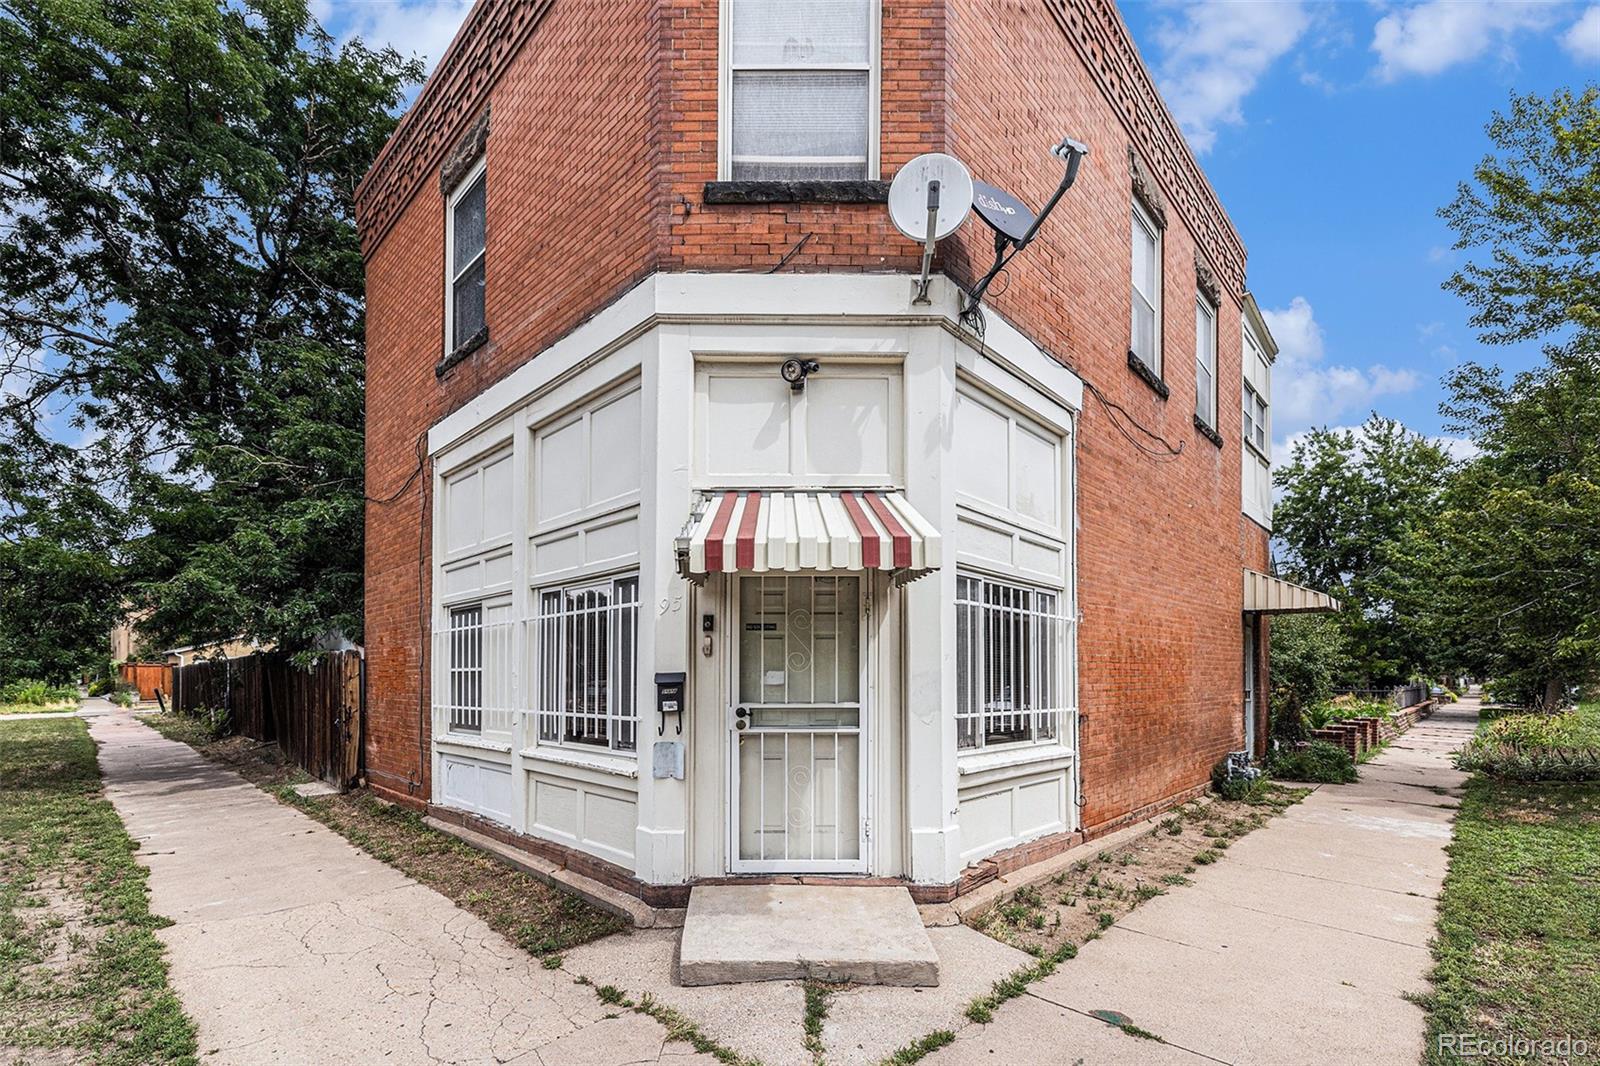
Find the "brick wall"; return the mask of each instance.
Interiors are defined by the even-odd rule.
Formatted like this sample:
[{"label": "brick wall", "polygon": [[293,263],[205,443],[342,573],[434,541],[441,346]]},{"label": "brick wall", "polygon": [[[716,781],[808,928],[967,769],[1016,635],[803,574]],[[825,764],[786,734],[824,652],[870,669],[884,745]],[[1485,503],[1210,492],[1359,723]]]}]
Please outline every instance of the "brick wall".
[{"label": "brick wall", "polygon": [[[1101,0],[884,2],[881,176],[921,151],[950,150],[984,178],[1038,205],[1060,178],[1048,146],[1065,133],[1090,143],[1093,154],[1037,241],[993,287],[989,303],[1148,430],[1183,450],[1175,457],[1148,456],[1128,442],[1108,407],[1088,396],[1077,443],[1085,829],[1190,789],[1222,752],[1242,746],[1241,564],[1266,569],[1266,533],[1240,515],[1239,392],[1244,249],[1159,101],[1114,9]],[[415,471],[417,435],[654,270],[770,270],[805,237],[787,270],[917,270],[918,249],[893,231],[880,204],[706,205],[703,186],[717,176],[717,0],[559,1],[545,5],[483,0],[360,192],[368,262],[368,495],[386,499]],[[418,680],[426,618],[427,471],[393,501],[368,508],[369,761],[376,787],[422,796]],[[487,106],[491,114],[488,150],[488,344],[437,381],[433,369],[442,351],[442,203],[438,164]],[[1169,396],[1164,400],[1128,368],[1130,147],[1136,150],[1165,209],[1162,343]],[[1219,280],[1219,449],[1194,428],[1193,310],[1197,249]],[[942,248],[942,268],[969,280],[987,268],[991,242],[976,221]]]}]

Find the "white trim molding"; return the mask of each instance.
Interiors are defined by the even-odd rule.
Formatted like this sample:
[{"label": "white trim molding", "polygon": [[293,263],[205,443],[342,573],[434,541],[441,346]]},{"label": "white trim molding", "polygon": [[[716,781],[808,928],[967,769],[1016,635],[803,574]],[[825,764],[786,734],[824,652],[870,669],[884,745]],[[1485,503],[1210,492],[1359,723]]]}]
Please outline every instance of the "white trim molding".
[{"label": "white trim molding", "polygon": [[673,323],[890,325],[943,329],[978,357],[1011,374],[1052,404],[1076,413],[1083,408],[1083,381],[1074,373],[992,310],[985,309],[985,330],[981,339],[959,322],[960,289],[946,278],[934,277],[927,305],[913,304],[915,278],[905,274],[846,275],[842,274],[783,275],[656,273],[643,280],[578,327],[428,429],[428,454],[436,455],[526,403],[528,399],[576,375],[657,325]]}]

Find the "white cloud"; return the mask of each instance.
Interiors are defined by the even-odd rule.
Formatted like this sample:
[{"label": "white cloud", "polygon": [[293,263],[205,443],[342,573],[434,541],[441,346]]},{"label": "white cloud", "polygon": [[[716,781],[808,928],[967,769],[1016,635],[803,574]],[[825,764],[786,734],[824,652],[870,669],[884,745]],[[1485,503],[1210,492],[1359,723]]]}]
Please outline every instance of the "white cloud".
[{"label": "white cloud", "polygon": [[359,36],[371,47],[393,46],[403,57],[420,56],[425,60],[426,69],[431,72],[444,53],[472,6],[472,0],[368,0],[357,4],[346,0],[323,0],[313,6],[318,19],[333,36],[342,41]]},{"label": "white cloud", "polygon": [[1154,40],[1162,57],[1157,71],[1164,97],[1194,150],[1203,154],[1213,147],[1219,126],[1243,124],[1242,102],[1271,65],[1298,42],[1310,24],[1310,17],[1300,2],[1264,3],[1236,3],[1229,0],[1200,0],[1178,6],[1175,16],[1157,27]]},{"label": "white cloud", "polygon": [[1379,57],[1378,76],[1388,81],[1410,74],[1431,75],[1480,56],[1497,46],[1509,52],[1511,39],[1520,32],[1545,29],[1552,24],[1560,10],[1556,4],[1526,0],[1481,0],[1469,3],[1458,0],[1429,0],[1386,13],[1375,25],[1371,48]]},{"label": "white cloud", "polygon": [[1562,37],[1563,47],[1579,61],[1600,62],[1600,2],[1590,6]]},{"label": "white cloud", "polygon": [[1362,413],[1379,397],[1407,393],[1421,382],[1413,371],[1376,364],[1363,368],[1340,365],[1324,365],[1325,351],[1324,334],[1312,307],[1305,298],[1297,295],[1286,309],[1277,310],[1263,309],[1263,316],[1280,349],[1273,372],[1272,391],[1274,429],[1290,437],[1312,425],[1327,423],[1349,412]]},{"label": "white cloud", "polygon": [[1474,458],[1480,454],[1481,449],[1471,440],[1464,438],[1445,435],[1429,437],[1430,442],[1440,447],[1455,461],[1462,462]]}]

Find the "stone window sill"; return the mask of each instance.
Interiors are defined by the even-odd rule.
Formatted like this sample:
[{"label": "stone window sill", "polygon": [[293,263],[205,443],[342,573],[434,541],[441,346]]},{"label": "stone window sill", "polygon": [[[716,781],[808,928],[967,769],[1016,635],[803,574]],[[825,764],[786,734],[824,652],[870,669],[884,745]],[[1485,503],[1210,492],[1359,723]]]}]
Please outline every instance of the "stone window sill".
[{"label": "stone window sill", "polygon": [[521,755],[526,759],[585,769],[635,780],[638,775],[638,765],[634,754],[596,750],[580,750],[568,747],[542,744],[522,750]]},{"label": "stone window sill", "polygon": [[448,371],[487,344],[489,337],[489,329],[485,326],[458,346],[436,364],[435,371],[436,377],[442,378]]},{"label": "stone window sill", "polygon": [[1164,401],[1169,397],[1170,391],[1166,383],[1130,349],[1127,358],[1129,368]]},{"label": "stone window sill", "polygon": [[886,203],[889,183],[881,181],[856,180],[852,181],[719,181],[706,183],[704,190],[704,203],[708,205],[755,205],[789,203]]},{"label": "stone window sill", "polygon": [[1214,428],[1209,425],[1196,414],[1194,418],[1194,426],[1204,436],[1219,448],[1223,446],[1224,440],[1221,434]]}]

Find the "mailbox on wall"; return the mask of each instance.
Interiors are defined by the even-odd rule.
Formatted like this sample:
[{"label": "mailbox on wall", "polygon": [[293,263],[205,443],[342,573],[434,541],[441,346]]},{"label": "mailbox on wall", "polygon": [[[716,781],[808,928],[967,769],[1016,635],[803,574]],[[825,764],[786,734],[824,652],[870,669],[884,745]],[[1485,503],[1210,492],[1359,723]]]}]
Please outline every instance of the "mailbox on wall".
[{"label": "mailbox on wall", "polygon": [[655,674],[656,696],[656,707],[658,715],[658,735],[664,735],[666,722],[669,715],[675,717],[675,733],[681,735],[682,731],[682,716],[684,707],[686,674],[682,672],[665,672]]}]

